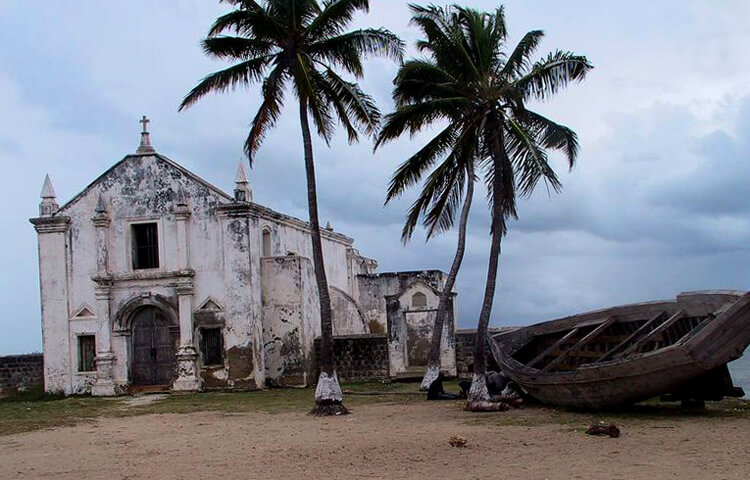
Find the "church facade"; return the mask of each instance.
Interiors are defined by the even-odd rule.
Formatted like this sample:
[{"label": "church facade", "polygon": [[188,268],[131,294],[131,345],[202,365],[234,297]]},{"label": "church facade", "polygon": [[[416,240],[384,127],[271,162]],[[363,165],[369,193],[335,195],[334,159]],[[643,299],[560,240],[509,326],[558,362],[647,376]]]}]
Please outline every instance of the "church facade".
[{"label": "church facade", "polygon": [[[314,340],[320,333],[319,303],[312,262],[309,224],[256,203],[243,165],[239,166],[233,195],[229,195],[154,150],[145,123],[137,153],[126,156],[66,203],[59,207],[49,176],[45,180],[39,217],[30,220],[38,233],[45,390],[111,396],[142,388],[196,391],[207,389],[255,389],[269,386],[308,385],[314,383]],[[435,271],[376,274],[377,262],[359,254],[352,239],[328,227],[322,233],[324,256],[334,314],[334,336],[387,334],[390,376],[423,368],[444,273]],[[445,372],[455,374],[454,308],[443,333],[442,361]]]}]

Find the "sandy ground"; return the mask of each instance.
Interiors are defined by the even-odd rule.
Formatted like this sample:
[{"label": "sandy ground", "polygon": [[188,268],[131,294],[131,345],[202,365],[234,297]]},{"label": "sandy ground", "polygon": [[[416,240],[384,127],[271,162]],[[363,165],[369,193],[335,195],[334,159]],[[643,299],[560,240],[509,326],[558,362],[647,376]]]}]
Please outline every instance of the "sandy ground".
[{"label": "sandy ground", "polygon": [[[623,421],[621,438],[593,437],[581,433],[587,425],[539,424],[539,408],[483,415],[481,425],[476,425],[476,414],[462,412],[455,403],[359,406],[351,416],[321,419],[298,414],[245,414],[207,413],[152,415],[123,418],[106,418],[73,427],[0,437],[0,479],[290,479],[301,480],[324,479],[550,479],[750,479],[750,420],[733,418],[684,418]],[[468,438],[468,448],[452,448],[447,441],[453,434]],[[517,422],[535,426],[503,426],[505,415],[514,415]]]}]

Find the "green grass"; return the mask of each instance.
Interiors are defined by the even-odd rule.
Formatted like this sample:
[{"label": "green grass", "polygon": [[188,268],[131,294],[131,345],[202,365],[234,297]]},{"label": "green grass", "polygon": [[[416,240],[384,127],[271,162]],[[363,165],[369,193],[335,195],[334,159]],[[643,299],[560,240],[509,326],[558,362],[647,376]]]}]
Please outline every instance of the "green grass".
[{"label": "green grass", "polygon": [[122,399],[116,398],[68,397],[45,394],[40,388],[23,392],[19,392],[0,398],[0,435],[6,435],[47,428],[72,425],[114,412],[122,405]]},{"label": "green grass", "polygon": [[[131,407],[127,405],[128,397],[110,398],[50,396],[37,389],[0,398],[0,436],[41,429],[73,425],[100,417],[120,417],[148,414],[179,414],[206,411],[233,413],[262,412],[271,414],[306,413],[313,407],[313,389],[274,389],[254,392],[213,392],[198,394],[175,394],[146,405]],[[578,429],[599,421],[611,422],[619,425],[654,424],[657,428],[666,424],[671,425],[689,419],[743,418],[750,419],[750,401],[730,399],[720,402],[707,403],[707,410],[699,412],[683,412],[678,404],[650,401],[621,410],[604,412],[582,411],[533,405],[507,412],[484,414],[462,412],[462,401],[452,402],[457,421],[475,425],[518,426],[530,427],[553,424]],[[365,405],[379,403],[418,403],[424,401],[424,394],[418,391],[419,383],[396,383],[362,382],[341,385],[349,393],[345,395],[345,404],[353,409]],[[457,381],[445,382],[446,391],[458,392]],[[375,392],[379,395],[366,395]]]},{"label": "green grass", "polygon": [[[128,407],[126,401],[128,397],[110,398],[99,398],[87,396],[68,397],[46,394],[39,389],[15,393],[0,399],[0,436],[47,428],[73,425],[100,417],[117,417],[147,414],[172,413],[187,413],[205,411],[219,411],[227,413],[261,412],[273,414],[290,412],[307,413],[313,406],[313,390],[290,388],[248,392],[211,392],[199,394],[174,394],[148,405]],[[421,401],[424,397],[418,391],[419,383],[401,383],[362,382],[342,385],[343,389],[354,393],[346,395],[345,404],[353,408],[373,403],[396,402],[400,403]],[[379,392],[378,396],[362,395],[368,392]]]}]

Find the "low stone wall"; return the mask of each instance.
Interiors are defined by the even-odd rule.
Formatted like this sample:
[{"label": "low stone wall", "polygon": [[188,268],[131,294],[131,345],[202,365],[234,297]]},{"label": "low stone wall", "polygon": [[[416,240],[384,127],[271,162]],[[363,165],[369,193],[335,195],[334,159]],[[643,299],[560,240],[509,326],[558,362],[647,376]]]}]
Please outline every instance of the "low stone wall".
[{"label": "low stone wall", "polygon": [[[336,370],[340,381],[357,381],[384,378],[389,377],[388,342],[386,334],[369,334],[367,335],[340,336],[334,337],[334,351]],[[320,358],[320,338],[315,338],[315,351],[316,359]],[[319,363],[316,362],[315,379],[319,372]]]},{"label": "low stone wall", "polygon": [[[476,339],[476,330],[461,329],[456,332],[456,354],[457,376],[460,378],[469,378],[473,375],[474,354],[474,350]],[[499,368],[494,358],[488,344],[486,350],[487,369],[492,370],[499,371]],[[497,330],[492,329],[491,333]]]},{"label": "low stone wall", "polygon": [[17,355],[0,357],[0,392],[4,392],[22,387],[29,387],[43,384],[43,354],[28,354],[26,355]]}]

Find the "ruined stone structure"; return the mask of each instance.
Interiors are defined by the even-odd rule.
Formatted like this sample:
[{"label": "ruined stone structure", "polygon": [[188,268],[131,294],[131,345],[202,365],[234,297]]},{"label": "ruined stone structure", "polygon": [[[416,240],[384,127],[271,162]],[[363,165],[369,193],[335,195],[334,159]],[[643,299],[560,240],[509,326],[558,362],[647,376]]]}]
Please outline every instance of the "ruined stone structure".
[{"label": "ruined stone structure", "polygon": [[43,383],[43,358],[42,354],[28,354],[24,355],[16,355],[0,357],[0,394],[18,389],[22,389],[39,386]]},{"label": "ruined stone structure", "polygon": [[[272,385],[307,385],[314,382],[314,339],[320,334],[319,306],[311,256],[309,224],[254,203],[253,193],[243,166],[239,166],[233,196],[225,193],[158,152],[151,146],[146,117],[137,153],[126,156],[63,206],[58,206],[50,178],[45,178],[39,217],[30,220],[38,233],[43,336],[45,390],[108,396],[126,392],[135,386],[169,388],[176,391],[195,391],[203,389],[252,389]],[[444,274],[436,271],[376,274],[377,262],[359,255],[351,238],[327,228],[321,233],[334,315],[334,335],[387,334],[390,376],[395,376],[423,367]],[[455,375],[455,345],[452,316],[446,323],[443,346],[444,370]]]}]

